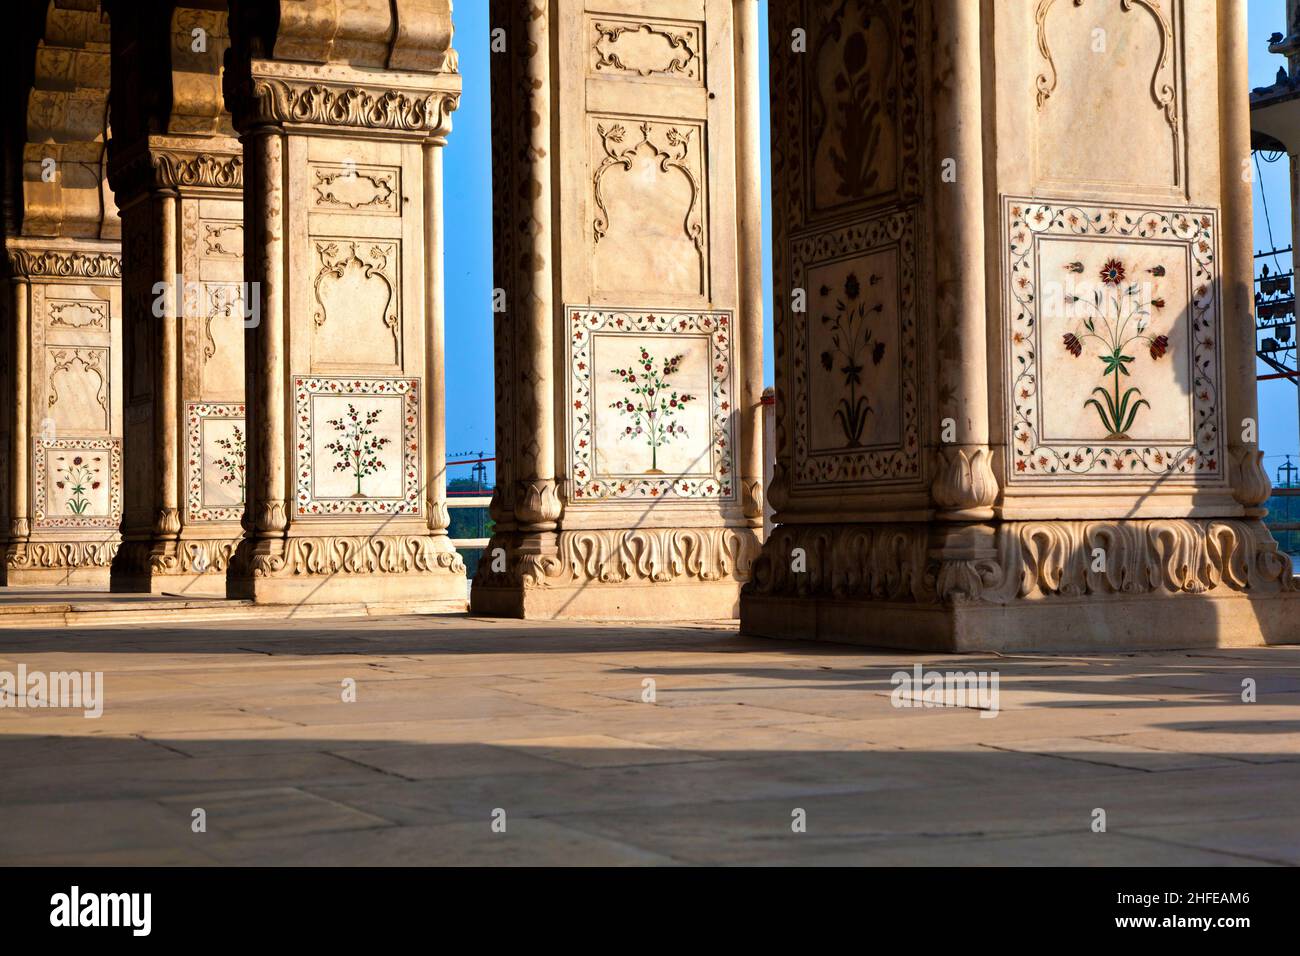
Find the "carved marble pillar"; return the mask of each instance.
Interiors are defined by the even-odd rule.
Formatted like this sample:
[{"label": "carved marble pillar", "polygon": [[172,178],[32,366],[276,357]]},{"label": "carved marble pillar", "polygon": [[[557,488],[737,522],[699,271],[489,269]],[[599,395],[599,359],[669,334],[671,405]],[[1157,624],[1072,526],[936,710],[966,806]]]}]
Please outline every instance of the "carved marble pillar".
[{"label": "carved marble pillar", "polygon": [[4,40],[8,62],[31,56],[19,46],[30,43],[35,46],[34,69],[21,86],[8,87],[6,108],[27,119],[21,154],[6,155],[5,181],[16,183],[14,209],[6,205],[3,268],[5,310],[10,323],[5,349],[4,404],[6,516],[0,582],[9,586],[60,585],[100,588],[108,585],[109,564],[118,545],[122,502],[122,459],[120,229],[113,198],[103,178],[110,62],[107,20],[94,3],[54,1],[43,6],[29,36],[19,15]]},{"label": "carved marble pillar", "polygon": [[226,99],[245,150],[245,279],[256,292],[260,319],[246,332],[248,431],[248,506],[244,534],[228,574],[229,594],[266,603],[417,602],[434,608],[465,608],[464,566],[446,535],[442,390],[441,156],[460,91],[448,0],[359,0],[344,8],[326,0],[285,0],[279,3],[231,3],[232,46],[226,61]]},{"label": "carved marble pillar", "polygon": [[504,30],[506,49],[493,55],[495,277],[506,298],[496,326],[498,487],[492,509],[497,528],[475,576],[471,606],[478,613],[531,617],[633,617],[649,619],[732,616],[758,544],[762,496],[759,413],[762,314],[757,249],[757,162],[736,154],[756,143],[754,3],[725,0],[620,3],[615,12],[593,0],[494,2],[493,27]]},{"label": "carved marble pillar", "polygon": [[[1239,175],[1248,151],[1242,5],[1194,0],[1179,4],[1012,0],[994,5],[945,0],[855,0],[833,5],[804,0],[770,7],[777,383],[773,529],[741,601],[745,633],[959,650],[1227,644],[1296,639],[1292,568],[1257,518],[1266,491],[1255,448],[1242,441],[1241,420],[1256,415],[1249,309],[1249,194]],[[1221,81],[1188,84],[1188,63]],[[791,47],[802,30],[807,52]]]},{"label": "carved marble pillar", "polygon": [[225,12],[178,5],[168,0],[141,2],[111,5],[114,63],[114,129],[108,172],[122,211],[125,255],[126,433],[126,499],[122,545],[113,565],[113,590],[225,595],[227,564],[240,537],[245,483],[244,326],[248,320],[243,292],[243,158],[221,96],[221,62],[229,42]]}]

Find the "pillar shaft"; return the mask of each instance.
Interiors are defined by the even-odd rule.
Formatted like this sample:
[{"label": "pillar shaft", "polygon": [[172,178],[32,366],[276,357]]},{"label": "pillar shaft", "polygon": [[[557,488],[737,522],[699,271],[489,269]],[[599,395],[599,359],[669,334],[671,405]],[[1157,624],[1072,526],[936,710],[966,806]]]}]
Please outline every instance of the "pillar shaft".
[{"label": "pillar shaft", "polygon": [[[428,326],[428,343],[427,378],[429,382],[429,404],[434,409],[446,408],[445,291],[445,241],[442,211],[444,198],[442,145],[427,143],[424,147],[424,229],[426,264],[425,298]],[[432,414],[426,418],[429,470],[426,499],[430,532],[436,536],[446,536],[451,522],[446,500],[446,424],[444,415]]]},{"label": "pillar shaft", "polygon": [[[745,633],[951,650],[1188,646],[1295,639],[1292,565],[1257,518],[1269,485],[1242,427],[1256,416],[1248,183],[1240,173],[1249,155],[1243,2],[1083,4],[1059,0],[894,0],[831,5],[806,0],[770,6],[777,384],[775,521],[741,601]],[[1192,83],[1180,64],[1214,63],[1219,84]],[[1208,131],[1218,132],[1221,150],[1199,148]]]},{"label": "pillar shaft", "polygon": [[763,355],[761,330],[763,326],[762,227],[762,195],[760,129],[759,49],[764,37],[759,25],[758,0],[734,0],[734,15],[736,96],[737,266],[741,316],[740,350],[741,390],[737,407],[741,417],[740,490],[745,516],[761,518],[763,511]]},{"label": "pillar shaft", "polygon": [[498,487],[494,496],[495,534],[475,574],[472,605],[476,612],[541,618],[618,616],[654,619],[732,615],[757,547],[762,498],[759,418],[762,321],[755,2],[716,0],[621,3],[615,13],[594,0],[532,0],[492,3],[493,26],[504,32],[505,48],[493,54],[495,277],[506,301],[497,321]]},{"label": "pillar shaft", "polygon": [[[280,17],[267,19],[266,4],[232,4],[232,52],[226,67],[226,100],[242,138],[250,176],[246,193],[246,281],[258,291],[261,317],[248,334],[247,392],[253,449],[249,458],[250,516],[227,581],[230,594],[264,603],[414,603],[453,611],[465,607],[464,565],[446,535],[440,155],[459,96],[460,80],[451,44],[449,3],[361,0],[345,12],[326,0],[281,3]],[[336,50],[331,38],[342,32],[350,39]]]},{"label": "pillar shaft", "polygon": [[102,10],[94,3],[67,4],[36,4],[40,12],[16,11],[4,38],[6,62],[31,61],[35,45],[34,74],[5,88],[5,116],[27,117],[20,147],[5,155],[6,211],[3,240],[3,291],[14,326],[6,402],[9,445],[6,456],[9,526],[0,551],[0,582],[9,586],[56,585],[96,588],[106,587],[122,514],[122,323],[119,224],[113,196],[104,181],[110,38]]},{"label": "pillar shaft", "polygon": [[931,492],[945,519],[989,518],[998,489],[989,447],[989,421],[985,262],[983,126],[979,4],[958,1],[939,4],[935,27],[934,52],[945,80],[934,87],[935,153],[941,167],[934,195],[935,221],[944,225],[935,232],[938,370],[942,384],[938,404],[936,472]]},{"label": "pillar shaft", "polygon": [[[126,499],[122,545],[113,565],[113,590],[224,596],[226,571],[240,535],[246,492],[245,448],[249,437],[244,404],[244,325],[251,311],[242,281],[244,161],[220,92],[221,60],[229,44],[226,12],[161,0],[110,3],[114,61],[113,132],[108,173],[123,211],[126,305]],[[161,85],[167,95],[140,98],[138,90]]]},{"label": "pillar shaft", "polygon": [[29,284],[22,280],[14,280],[10,286],[12,297],[10,312],[13,334],[11,376],[9,380],[12,389],[11,460],[9,476],[9,485],[11,496],[9,533],[13,542],[23,541],[30,533],[30,508],[28,494],[29,443],[30,333],[28,305]]},{"label": "pillar shaft", "polygon": [[1245,0],[1225,0],[1217,5],[1220,41],[1219,84],[1223,108],[1220,139],[1223,217],[1224,325],[1225,363],[1232,376],[1232,386],[1226,395],[1228,443],[1235,496],[1249,515],[1263,517],[1271,488],[1259,444],[1259,429],[1255,315],[1254,307],[1253,179],[1248,175],[1251,158],[1250,87],[1248,78],[1247,7]]}]

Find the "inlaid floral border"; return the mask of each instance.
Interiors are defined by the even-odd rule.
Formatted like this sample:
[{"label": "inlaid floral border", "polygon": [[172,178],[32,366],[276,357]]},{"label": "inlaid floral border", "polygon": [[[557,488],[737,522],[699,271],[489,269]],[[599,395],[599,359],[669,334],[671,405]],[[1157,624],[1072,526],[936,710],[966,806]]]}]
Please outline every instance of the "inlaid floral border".
[{"label": "inlaid floral border", "polygon": [[[203,485],[204,481],[203,464],[202,427],[204,419],[220,419],[240,422],[241,427],[245,425],[246,408],[244,404],[191,403],[186,403],[187,439],[187,501],[186,516],[188,521],[240,520],[244,510],[242,506],[205,507],[203,501]],[[245,426],[245,443],[247,435]]]},{"label": "inlaid floral border", "polygon": [[[421,473],[419,451],[420,419],[419,392],[420,380],[413,378],[364,378],[344,379],[309,377],[294,377],[294,401],[296,425],[295,476],[295,514],[300,517],[359,514],[418,515],[422,513]],[[312,437],[315,426],[312,397],[318,395],[341,396],[401,396],[403,412],[403,446],[399,453],[403,469],[403,496],[399,498],[315,498],[312,491],[313,460]]]},{"label": "inlaid floral border", "polygon": [[[47,529],[64,528],[76,529],[91,528],[116,530],[121,522],[122,510],[122,461],[121,438],[71,438],[44,440],[40,438],[35,442],[33,495],[34,499],[33,516],[34,526]],[[53,451],[104,452],[108,458],[109,504],[110,514],[101,516],[51,515],[46,514],[48,472],[47,455]]]},{"label": "inlaid floral border", "polygon": [[811,446],[810,370],[817,359],[810,353],[810,311],[790,315],[793,329],[792,367],[789,371],[794,408],[793,453],[793,485],[809,491],[829,484],[844,485],[909,483],[920,480],[920,413],[918,371],[918,326],[916,296],[917,264],[915,213],[910,208],[796,239],[791,242],[791,287],[808,290],[808,271],[827,262],[897,247],[900,341],[895,347],[900,362],[901,410],[900,444],[893,448],[814,450]]},{"label": "inlaid floral border", "polygon": [[[601,309],[569,308],[568,366],[570,371],[569,399],[570,485],[572,498],[576,501],[675,498],[698,499],[731,499],[735,497],[733,461],[734,432],[732,422],[731,339],[732,313],[723,311],[701,312],[665,310]],[[592,346],[595,335],[643,335],[649,333],[708,337],[711,357],[710,422],[712,433],[709,476],[646,478],[637,477],[597,478],[594,457],[592,398]]]},{"label": "inlaid floral border", "polygon": [[[1211,209],[1148,207],[1131,204],[1111,206],[1007,197],[1004,202],[1005,247],[1007,251],[1005,336],[1008,371],[1007,411],[1010,429],[1009,481],[1026,482],[1077,477],[1148,480],[1152,474],[1175,482],[1193,482],[1223,474],[1222,415],[1219,399],[1221,369],[1217,274],[1217,213]],[[1089,444],[1048,444],[1040,441],[1041,419],[1038,355],[1042,347],[1036,293],[1038,286],[1038,239],[1049,236],[1100,239],[1157,241],[1186,248],[1190,265],[1193,427],[1194,444],[1127,444],[1102,440]]]}]

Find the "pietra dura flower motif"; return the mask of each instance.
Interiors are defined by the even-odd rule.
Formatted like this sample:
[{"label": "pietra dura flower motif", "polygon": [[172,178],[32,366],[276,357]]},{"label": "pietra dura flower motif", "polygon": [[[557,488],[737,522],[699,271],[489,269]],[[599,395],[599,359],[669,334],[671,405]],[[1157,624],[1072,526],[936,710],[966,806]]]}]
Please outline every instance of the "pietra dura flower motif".
[{"label": "pietra dura flower motif", "polygon": [[87,492],[97,490],[102,486],[101,476],[103,460],[102,456],[55,456],[55,487],[68,492],[65,504],[72,513],[79,516],[85,514],[91,503]]},{"label": "pietra dura flower motif", "polygon": [[[1064,348],[1077,359],[1087,350],[1102,361],[1102,374],[1108,381],[1108,387],[1098,386],[1084,405],[1093,409],[1106,429],[1108,440],[1127,439],[1127,432],[1143,407],[1150,408],[1150,402],[1142,397],[1141,389],[1135,385],[1122,386],[1121,378],[1132,376],[1128,366],[1137,359],[1127,353],[1145,345],[1152,361],[1163,359],[1169,348],[1168,336],[1148,334],[1152,310],[1164,309],[1164,300],[1149,293],[1150,284],[1128,279],[1123,259],[1112,257],[1107,260],[1100,271],[1101,284],[1090,299],[1068,293],[1065,299],[1082,307],[1080,327],[1063,334]],[[1157,264],[1146,270],[1153,278],[1166,275],[1165,266]],[[1075,261],[1065,265],[1068,272],[1083,272],[1082,262]]]},{"label": "pietra dura flower motif", "polygon": [[569,308],[568,377],[566,398],[569,494],[574,502],[734,499],[733,452],[736,411],[732,401],[731,314],[726,312],[578,308]]},{"label": "pietra dura flower motif", "polygon": [[1156,474],[1171,491],[1179,483],[1221,482],[1224,475],[1224,414],[1219,396],[1222,385],[1215,210],[1182,207],[1106,206],[1007,197],[1004,201],[1006,410],[1008,425],[1008,479],[1014,482],[1054,479],[1144,480]]},{"label": "pietra dura flower motif", "polygon": [[[862,285],[856,273],[850,271],[845,280],[841,294],[835,298],[833,314],[823,313],[820,320],[829,332],[830,348],[821,352],[820,363],[824,371],[842,374],[847,394],[841,397],[833,415],[844,434],[846,449],[860,446],[867,417],[873,410],[863,375],[868,359],[874,367],[879,365],[885,354],[886,344],[877,338],[870,319],[883,313],[883,302],[868,303],[862,296]],[[873,272],[866,281],[873,287],[882,280]],[[822,287],[819,291],[823,299],[829,299],[831,292],[830,288]]]},{"label": "pietra dura flower motif", "polygon": [[380,454],[384,447],[391,443],[392,439],[386,436],[377,435],[373,427],[382,415],[383,409],[376,408],[361,412],[349,401],[345,414],[325,421],[339,436],[323,446],[337,457],[332,470],[346,473],[355,480],[355,490],[352,497],[363,498],[362,479],[387,468]]},{"label": "pietra dura flower motif", "polygon": [[304,517],[347,514],[417,515],[421,513],[420,404],[418,379],[390,378],[321,378],[295,377],[296,447],[295,461],[296,515]]},{"label": "pietra dura flower motif", "polygon": [[220,437],[215,440],[223,455],[212,462],[218,471],[220,483],[237,485],[239,491],[239,500],[242,505],[246,497],[246,441],[242,428],[236,424],[228,437]]},{"label": "pietra dura flower motif", "polygon": [[121,438],[61,438],[36,441],[34,451],[33,518],[36,526],[44,528],[91,528],[116,529],[121,519]]},{"label": "pietra dura flower motif", "polygon": [[638,363],[630,367],[610,369],[628,389],[628,393],[608,406],[630,420],[619,437],[644,442],[651,450],[651,462],[646,474],[664,474],[658,467],[658,449],[676,438],[689,437],[686,427],[678,419],[679,413],[696,400],[697,396],[672,389],[669,380],[680,371],[684,354],[664,358],[661,363],[644,347],[640,347]]},{"label": "pietra dura flower motif", "polygon": [[241,518],[246,498],[246,474],[247,428],[245,420],[246,407],[242,404],[220,404],[196,402],[187,404],[187,486],[186,521],[237,521]]}]

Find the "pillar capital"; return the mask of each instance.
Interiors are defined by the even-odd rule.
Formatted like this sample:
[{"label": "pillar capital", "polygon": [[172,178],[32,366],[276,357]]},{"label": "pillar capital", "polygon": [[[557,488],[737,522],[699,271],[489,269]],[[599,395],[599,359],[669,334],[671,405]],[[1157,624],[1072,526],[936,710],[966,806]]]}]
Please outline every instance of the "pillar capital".
[{"label": "pillar capital", "polygon": [[349,135],[444,140],[450,131],[451,115],[458,105],[461,86],[452,40],[451,0],[361,0],[345,7],[323,0],[290,0],[253,4],[236,0],[232,5],[233,46],[226,56],[225,97],[236,127],[245,133],[266,125]]},{"label": "pillar capital", "polygon": [[451,128],[451,114],[459,104],[460,82],[458,74],[387,73],[377,82],[374,73],[335,64],[317,66],[257,59],[250,63],[250,77],[226,88],[237,129],[246,132],[263,126],[288,127],[300,131],[318,130],[350,135],[444,141]]},{"label": "pillar capital", "polygon": [[224,594],[226,566],[241,532],[245,434],[243,346],[247,299],[242,287],[243,203],[243,155],[221,95],[221,68],[229,40],[226,10],[174,0],[111,2],[114,128],[109,144],[108,173],[123,211],[126,403],[124,540],[111,568],[113,590]]}]

